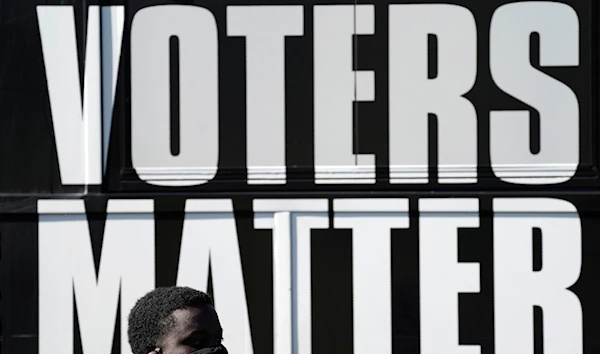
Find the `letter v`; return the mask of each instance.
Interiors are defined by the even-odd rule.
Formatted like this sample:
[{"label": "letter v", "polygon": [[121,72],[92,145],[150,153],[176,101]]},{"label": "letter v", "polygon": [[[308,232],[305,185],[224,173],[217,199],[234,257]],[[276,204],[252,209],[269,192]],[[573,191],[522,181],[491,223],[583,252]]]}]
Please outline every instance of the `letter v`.
[{"label": "letter v", "polygon": [[88,12],[83,98],[80,87],[79,62],[75,29],[74,10],[72,6],[38,6],[37,11],[48,89],[61,181],[65,185],[96,185],[101,184],[107,157],[116,87],[122,42],[124,22],[124,6],[110,6],[102,7],[102,17],[99,6],[90,6]]}]

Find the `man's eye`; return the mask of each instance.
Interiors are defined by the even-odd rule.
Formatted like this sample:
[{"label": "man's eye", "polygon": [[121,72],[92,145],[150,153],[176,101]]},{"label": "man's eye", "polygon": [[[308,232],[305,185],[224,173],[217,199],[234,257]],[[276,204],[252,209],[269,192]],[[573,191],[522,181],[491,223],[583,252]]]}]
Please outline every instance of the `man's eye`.
[{"label": "man's eye", "polygon": [[206,347],[207,345],[205,338],[200,340],[196,340],[191,343],[191,346],[197,349],[202,349]]}]

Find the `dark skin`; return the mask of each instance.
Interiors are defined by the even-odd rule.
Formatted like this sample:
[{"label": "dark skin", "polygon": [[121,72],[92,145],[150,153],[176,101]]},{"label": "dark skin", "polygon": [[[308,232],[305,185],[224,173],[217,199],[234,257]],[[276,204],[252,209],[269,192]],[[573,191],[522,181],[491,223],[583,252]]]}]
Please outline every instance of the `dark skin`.
[{"label": "dark skin", "polygon": [[174,311],[172,315],[175,323],[164,335],[155,351],[148,354],[189,354],[201,349],[217,346],[221,344],[223,331],[217,314],[212,305],[205,305],[199,308],[193,307]]}]

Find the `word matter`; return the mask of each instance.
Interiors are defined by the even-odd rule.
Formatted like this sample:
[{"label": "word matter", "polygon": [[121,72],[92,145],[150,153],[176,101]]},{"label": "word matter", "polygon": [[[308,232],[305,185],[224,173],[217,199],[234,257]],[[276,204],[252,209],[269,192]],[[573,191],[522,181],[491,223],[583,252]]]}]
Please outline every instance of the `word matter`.
[{"label": "word matter", "polygon": [[[408,199],[333,199],[332,228],[352,231],[352,263],[354,354],[392,354],[392,265],[391,230],[419,227],[420,332],[422,353],[480,353],[480,347],[459,345],[459,293],[480,293],[480,262],[465,263],[458,260],[459,229],[480,228],[479,199],[420,199],[418,225],[410,225]],[[95,269],[86,211],[82,200],[40,200],[38,204],[39,222],[39,354],[51,354],[60,346],[63,353],[73,353],[74,307],[76,303],[83,352],[110,353],[119,302],[122,353],[129,353],[126,331],[127,315],[137,299],[155,286],[155,224],[152,200],[109,200],[98,275]],[[495,353],[534,353],[534,305],[543,309],[544,347],[555,353],[582,354],[582,307],[578,296],[569,289],[579,279],[582,265],[581,221],[577,209],[568,201],[548,198],[498,199],[493,200],[494,318]],[[311,267],[311,230],[330,229],[328,199],[280,200],[254,200],[252,219],[255,229],[273,230],[273,292],[275,353],[282,354],[299,352],[295,345],[309,345],[300,352],[310,353],[312,327],[311,302],[311,273],[320,271]],[[232,200],[186,200],[177,283],[206,291],[211,271],[217,310],[227,334],[226,345],[239,354],[252,354],[252,340],[242,263]],[[543,268],[533,270],[533,230],[541,231]],[[298,338],[292,341],[292,331]]]}]

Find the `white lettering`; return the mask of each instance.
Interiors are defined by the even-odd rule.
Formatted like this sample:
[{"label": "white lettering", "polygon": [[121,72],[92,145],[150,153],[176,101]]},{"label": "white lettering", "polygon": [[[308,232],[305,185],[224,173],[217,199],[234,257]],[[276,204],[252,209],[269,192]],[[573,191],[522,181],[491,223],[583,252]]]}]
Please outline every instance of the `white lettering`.
[{"label": "white lettering", "polygon": [[420,237],[419,251],[420,259],[420,290],[421,354],[443,353],[454,354],[481,354],[480,346],[476,345],[471,346],[459,345],[459,317],[458,310],[459,304],[458,293],[476,293],[480,291],[480,273],[479,264],[466,264],[458,261],[458,228],[472,228],[479,227],[478,199],[424,199],[419,201],[419,212],[421,213],[419,221]]},{"label": "white lettering", "polygon": [[539,153],[533,154],[530,147],[530,111],[491,111],[490,116],[490,152],[492,168],[496,176],[508,183],[521,184],[556,184],[566,182],[574,176],[579,163],[579,103],[576,95],[567,85],[533,67],[530,58],[530,35],[538,32],[540,40],[539,65],[543,67],[579,66],[579,20],[576,12],[569,5],[556,2],[530,1],[504,5],[496,10],[491,21],[490,38],[490,67],[493,80],[504,92],[536,109],[540,115]]},{"label": "white lettering", "polygon": [[233,205],[231,200],[187,200],[186,205],[186,214],[184,223],[177,283],[180,286],[188,286],[206,292],[208,284],[209,262],[213,277],[215,304],[221,322],[226,331],[224,343],[232,353],[252,354],[253,350],[246,296],[235,218],[233,212]]},{"label": "white lettering", "polygon": [[[214,178],[218,168],[219,145],[218,84],[218,36],[215,18],[209,10],[198,6],[162,5],[144,8],[136,13],[131,26],[131,103],[132,159],[133,165],[140,178],[150,184],[166,186],[188,186],[204,184]],[[177,87],[171,87],[170,72],[170,43],[175,37],[179,44],[179,76],[178,101],[171,102],[171,93],[177,92]],[[176,154],[171,150],[171,119],[179,119],[179,148]],[[172,107],[179,107],[179,117],[172,117]]]},{"label": "white lettering", "polygon": [[39,354],[73,353],[74,315],[73,292],[77,306],[82,349],[85,354],[105,354],[111,352],[118,304],[120,299],[121,353],[132,353],[127,338],[127,318],[136,301],[154,288],[155,263],[153,206],[151,200],[109,200],[98,279],[95,270],[88,223],[83,200],[39,200],[38,204],[39,224]]},{"label": "white lettering", "polygon": [[334,225],[335,229],[348,228],[353,230],[352,240],[353,254],[352,266],[353,276],[353,341],[355,354],[369,354],[373,353],[386,354],[392,354],[392,314],[391,291],[391,228],[409,228],[408,199],[335,199],[334,204]]},{"label": "white lettering", "polygon": [[[581,271],[582,257],[581,223],[576,208],[568,201],[553,199],[506,199],[500,198],[493,201],[494,217],[494,243],[495,353],[500,354],[518,353],[527,354],[534,354],[534,306],[541,306],[543,313],[543,353],[548,354],[570,353],[574,354],[583,353],[582,307],[578,297],[568,289],[578,280]],[[533,271],[533,228],[540,228],[542,237],[541,247],[542,267],[540,271]]]},{"label": "white lettering", "polygon": [[315,180],[316,184],[337,183],[370,184],[375,182],[375,155],[353,154],[353,137],[355,128],[353,122],[353,101],[373,101],[375,97],[375,76],[373,71],[353,71],[353,35],[374,35],[374,5],[354,5],[316,6],[314,8],[314,132]]},{"label": "white lettering", "polygon": [[[468,99],[462,96],[470,91],[475,83],[477,68],[477,34],[474,16],[468,9],[457,5],[439,4],[416,4],[412,5],[390,5],[389,62],[390,100],[389,122],[390,166],[390,183],[425,183],[429,182],[428,159],[428,114],[436,114],[438,125],[438,149],[439,183],[477,183],[477,115],[474,107]],[[428,38],[429,34],[436,35],[438,46],[437,78],[428,79]]]},{"label": "white lettering", "polygon": [[303,36],[303,6],[227,6],[227,28],[229,36],[246,36],[247,145],[248,184],[286,184],[285,133],[285,36]]},{"label": "white lettering", "polygon": [[110,6],[102,7],[102,28],[100,24],[100,6],[90,6],[88,12],[83,99],[80,87],[79,63],[75,30],[74,10],[72,6],[38,6],[37,11],[43,55],[48,85],[48,89],[61,181],[65,185],[101,185],[107,157],[114,102],[124,23],[124,6]]},{"label": "white lettering", "polygon": [[321,200],[254,200],[255,217],[254,222],[256,229],[273,229],[273,277],[274,285],[273,289],[274,309],[274,352],[280,354],[312,354],[311,249],[311,229],[326,229],[329,225],[327,199]]}]

